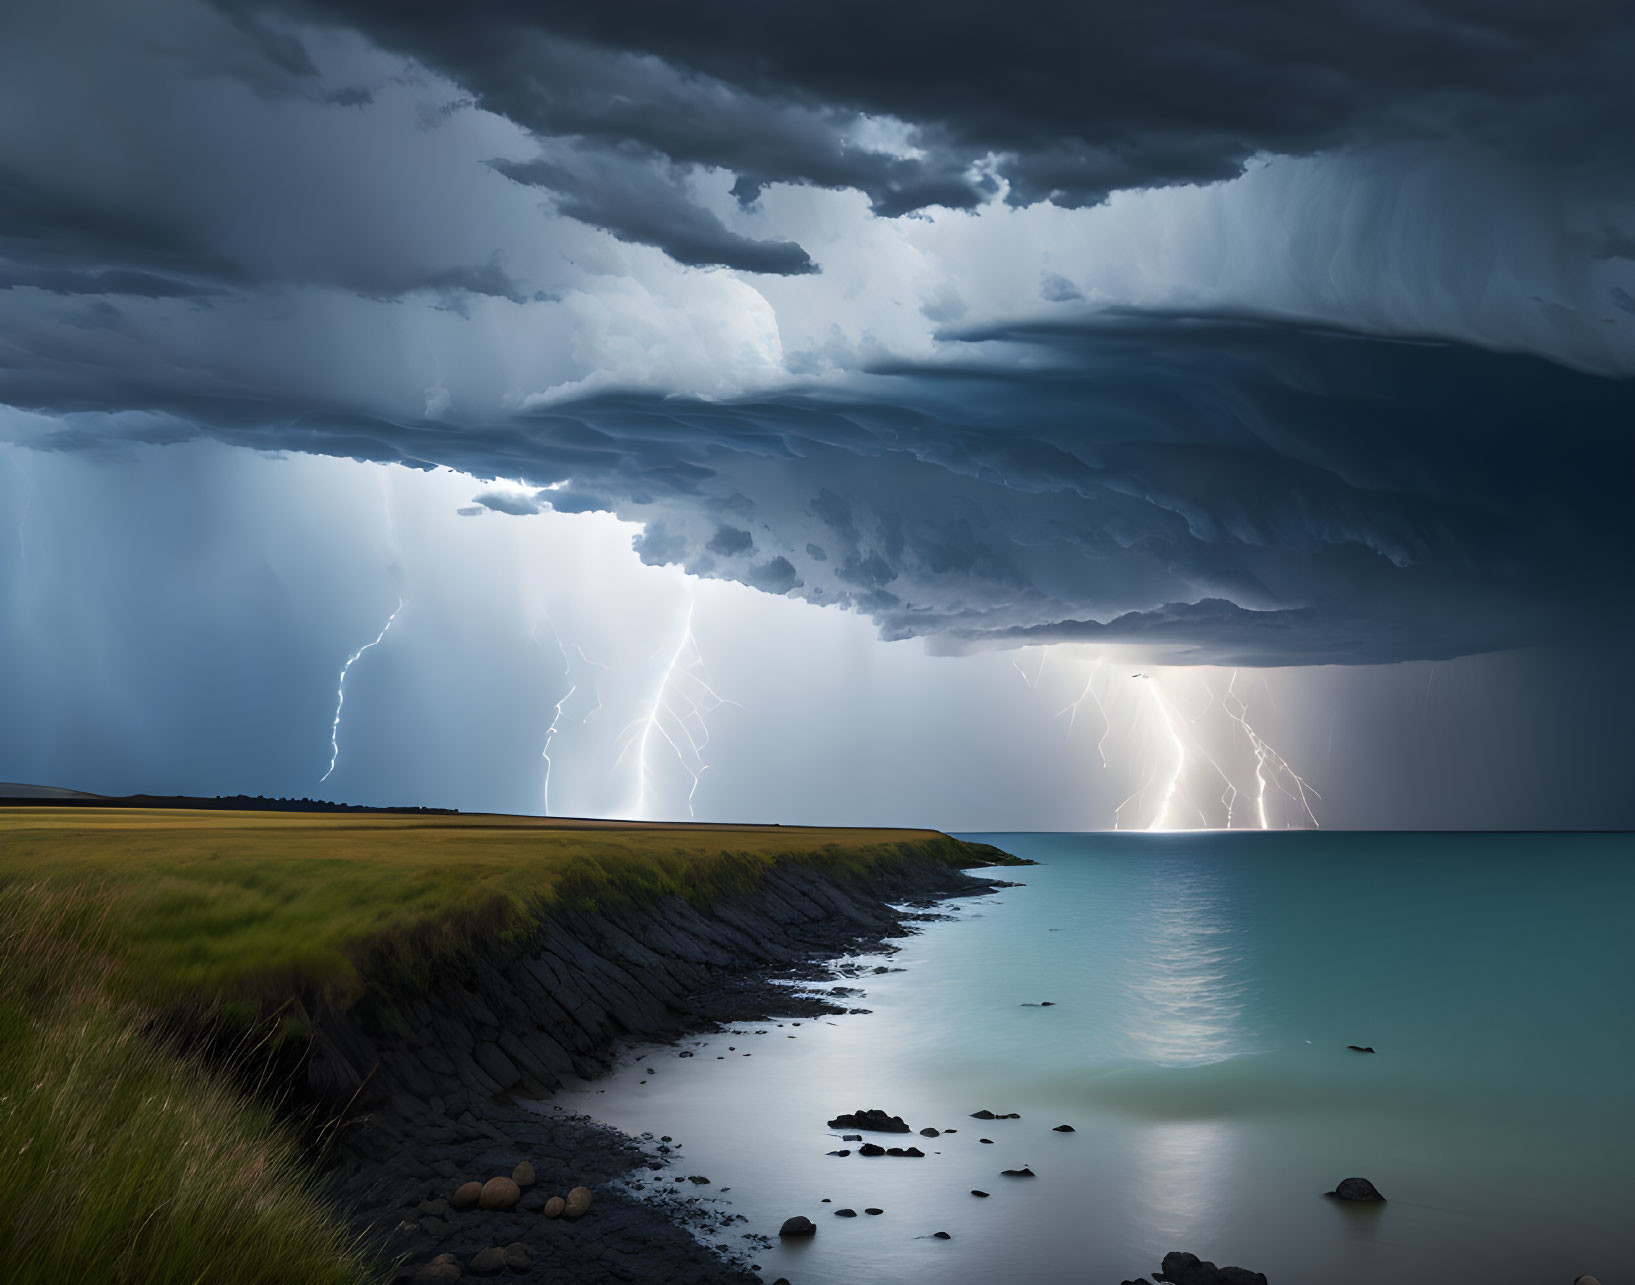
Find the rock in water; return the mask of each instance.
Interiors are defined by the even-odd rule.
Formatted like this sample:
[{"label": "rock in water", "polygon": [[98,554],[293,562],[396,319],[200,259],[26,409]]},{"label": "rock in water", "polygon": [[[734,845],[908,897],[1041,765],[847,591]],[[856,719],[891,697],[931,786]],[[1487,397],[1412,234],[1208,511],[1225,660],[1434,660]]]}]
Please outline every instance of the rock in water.
[{"label": "rock in water", "polygon": [[898,1116],[889,1115],[881,1109],[861,1109],[854,1113],[840,1115],[828,1121],[829,1128],[842,1128],[861,1129],[880,1132],[893,1132],[906,1133],[911,1132],[910,1127]]},{"label": "rock in water", "polygon": [[989,1194],[985,1191],[975,1189],[971,1189],[971,1193],[974,1197],[983,1198],[988,1198]]},{"label": "rock in water", "polygon": [[1267,1279],[1263,1274],[1234,1266],[1218,1267],[1212,1262],[1199,1259],[1191,1253],[1172,1252],[1165,1255],[1160,1271],[1154,1274],[1155,1281],[1168,1282],[1172,1285],[1268,1285]]},{"label": "rock in water", "polygon": [[872,1143],[865,1143],[859,1149],[859,1154],[866,1157],[881,1156],[886,1154],[886,1148]]},{"label": "rock in water", "polygon": [[982,1120],[992,1120],[996,1118],[994,1113],[991,1110],[983,1109],[971,1114],[971,1118]]},{"label": "rock in water", "polygon": [[589,1210],[592,1200],[591,1192],[587,1187],[579,1186],[572,1189],[568,1194],[564,1203],[563,1216],[571,1220],[580,1218]]},{"label": "rock in water", "polygon": [[480,1200],[483,1190],[483,1185],[475,1181],[471,1181],[461,1185],[454,1193],[450,1203],[455,1210],[464,1210],[476,1207]]},{"label": "rock in water", "polygon": [[782,1225],[779,1232],[779,1237],[806,1237],[815,1235],[816,1227],[812,1221],[803,1216],[795,1216],[786,1220]]},{"label": "rock in water", "polygon": [[1031,1178],[1036,1176],[1030,1167],[1025,1166],[1020,1169],[1008,1169],[1001,1172],[1001,1176],[1016,1177],[1026,1177]]},{"label": "rock in water", "polygon": [[528,1188],[534,1186],[536,1182],[536,1176],[534,1168],[530,1162],[524,1161],[516,1166],[511,1177],[519,1188]]},{"label": "rock in water", "polygon": [[1070,1125],[1063,1124],[1054,1127],[1053,1131],[1061,1133],[1071,1133],[1076,1132],[1075,1128]]},{"label": "rock in water", "polygon": [[510,1177],[493,1177],[480,1188],[479,1205],[483,1210],[494,1211],[510,1210],[516,1206],[520,1199],[521,1193],[516,1183]]},{"label": "rock in water", "polygon": [[1351,1044],[1346,1047],[1352,1051],[1371,1054],[1376,1052],[1372,1046],[1360,1046]]},{"label": "rock in water", "polygon": [[847,1218],[855,1218],[857,1215],[856,1211],[850,1208],[842,1208],[834,1211],[835,1216]]},{"label": "rock in water", "polygon": [[937,1231],[932,1234],[934,1238],[942,1240],[948,1240],[952,1239],[951,1234],[944,1231]]},{"label": "rock in water", "polygon": [[1354,1202],[1384,1202],[1385,1198],[1368,1179],[1352,1177],[1340,1182],[1335,1190],[1326,1194],[1342,1200]]},{"label": "rock in water", "polygon": [[1594,1276],[1588,1275],[1580,1275],[1574,1280],[1574,1285],[1600,1285],[1600,1282]]},{"label": "rock in water", "polygon": [[933,1127],[927,1127],[919,1130],[919,1135],[929,1138],[935,1138],[940,1136],[939,1130]]},{"label": "rock in water", "polygon": [[561,1217],[565,1208],[565,1200],[559,1196],[552,1196],[546,1201],[542,1211],[545,1218],[550,1219],[556,1219]]}]

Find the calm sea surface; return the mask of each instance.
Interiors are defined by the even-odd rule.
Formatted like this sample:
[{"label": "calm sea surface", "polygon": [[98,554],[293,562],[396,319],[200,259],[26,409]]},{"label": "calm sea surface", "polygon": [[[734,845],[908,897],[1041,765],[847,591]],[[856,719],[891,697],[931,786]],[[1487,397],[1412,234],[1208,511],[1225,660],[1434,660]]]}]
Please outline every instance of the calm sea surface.
[{"label": "calm sea surface", "polygon": [[[741,1245],[744,1230],[773,1233],[786,1216],[805,1213],[819,1225],[814,1240],[755,1252],[766,1280],[852,1285],[866,1281],[1115,1283],[1151,1271],[1171,1248],[1266,1272],[1274,1285],[1554,1284],[1595,1272],[1607,1285],[1635,1279],[1635,842],[1632,836],[1234,835],[979,835],[1041,866],[1005,872],[1028,885],[959,903],[885,962],[905,970],[859,979],[870,1014],[745,1027],[674,1048],[639,1051],[610,1076],[554,1100],[634,1133],[670,1134],[683,1144],[679,1162],[661,1176],[707,1175],[710,1186],[683,1185],[749,1220],[705,1239]],[[920,1144],[927,1159],[828,1157],[843,1144],[825,1119],[864,1106],[958,1133],[933,1140],[867,1135],[886,1145]],[[1369,1177],[1389,1199],[1384,1208],[1345,1207],[1320,1195],[1346,1176]],[[1019,1121],[970,1120],[979,1108],[1022,1113]],[[1037,1178],[1004,1179],[999,1170],[1028,1165]]]}]

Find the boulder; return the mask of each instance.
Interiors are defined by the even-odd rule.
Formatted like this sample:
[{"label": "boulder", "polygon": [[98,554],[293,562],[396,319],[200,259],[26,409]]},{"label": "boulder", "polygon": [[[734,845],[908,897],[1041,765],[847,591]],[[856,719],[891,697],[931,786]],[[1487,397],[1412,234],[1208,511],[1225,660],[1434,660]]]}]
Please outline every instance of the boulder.
[{"label": "boulder", "polygon": [[782,1225],[779,1232],[779,1237],[807,1237],[815,1235],[816,1227],[809,1219],[803,1216],[795,1216],[786,1220]]},{"label": "boulder", "polygon": [[876,1207],[868,1207],[863,1211],[866,1215],[877,1216],[882,1215],[884,1211],[883,1209]]},{"label": "boulder", "polygon": [[478,1252],[471,1261],[469,1270],[478,1275],[495,1275],[506,1269],[505,1251],[498,1247],[488,1247]]},{"label": "boulder", "polygon": [[940,1136],[940,1131],[932,1127],[927,1127],[919,1130],[919,1135],[929,1138],[935,1138]]},{"label": "boulder", "polygon": [[450,1202],[454,1210],[464,1210],[474,1208],[478,1205],[483,1191],[483,1184],[475,1181],[471,1181],[463,1184],[457,1188],[452,1197]]},{"label": "boulder", "polygon": [[1263,1274],[1238,1267],[1218,1267],[1212,1262],[1199,1259],[1191,1253],[1172,1252],[1165,1255],[1160,1271],[1154,1274],[1154,1280],[1172,1285],[1267,1285],[1267,1279]]},{"label": "boulder", "polygon": [[982,1120],[992,1120],[996,1118],[995,1114],[991,1110],[983,1109],[971,1114],[971,1118]]},{"label": "boulder", "polygon": [[512,1174],[512,1179],[519,1188],[528,1188],[534,1186],[537,1180],[534,1168],[530,1162],[524,1161],[516,1166]]},{"label": "boulder", "polygon": [[542,1212],[544,1217],[548,1219],[556,1219],[561,1217],[564,1211],[565,1205],[564,1199],[559,1196],[553,1196],[546,1200]]},{"label": "boulder", "polygon": [[923,1158],[925,1153],[918,1148],[912,1146],[905,1148],[894,1147],[887,1149],[886,1155],[890,1156],[914,1158]]},{"label": "boulder", "polygon": [[480,1189],[479,1205],[481,1209],[489,1211],[503,1211],[513,1209],[520,1200],[521,1194],[519,1187],[511,1178],[500,1176],[489,1179]]},{"label": "boulder", "polygon": [[866,1157],[879,1156],[887,1154],[886,1148],[873,1143],[865,1143],[859,1149],[859,1154]]},{"label": "boulder", "polygon": [[452,1254],[442,1253],[428,1262],[408,1271],[406,1279],[416,1285],[433,1285],[440,1282],[452,1282],[460,1280],[461,1274],[457,1261]]},{"label": "boulder", "polygon": [[941,1240],[948,1240],[952,1239],[951,1235],[944,1231],[937,1231],[932,1234],[933,1238]]},{"label": "boulder", "polygon": [[870,1131],[907,1133],[911,1131],[909,1126],[898,1116],[889,1115],[881,1109],[861,1109],[853,1113],[840,1115],[828,1121],[828,1127],[839,1128],[861,1129]]},{"label": "boulder", "polygon": [[515,1242],[506,1246],[503,1251],[504,1264],[512,1270],[519,1272],[526,1271],[531,1263],[531,1254],[526,1245],[520,1242]]},{"label": "boulder", "polygon": [[856,1211],[850,1208],[842,1208],[834,1211],[834,1215],[838,1217],[849,1218],[855,1218],[857,1215]]},{"label": "boulder", "polygon": [[1368,1179],[1352,1177],[1341,1181],[1335,1190],[1325,1194],[1345,1201],[1354,1202],[1384,1202],[1385,1198]]},{"label": "boulder", "polygon": [[570,1190],[565,1200],[563,1211],[563,1216],[571,1220],[580,1219],[589,1209],[592,1202],[592,1194],[588,1188],[583,1186],[578,1186]]}]

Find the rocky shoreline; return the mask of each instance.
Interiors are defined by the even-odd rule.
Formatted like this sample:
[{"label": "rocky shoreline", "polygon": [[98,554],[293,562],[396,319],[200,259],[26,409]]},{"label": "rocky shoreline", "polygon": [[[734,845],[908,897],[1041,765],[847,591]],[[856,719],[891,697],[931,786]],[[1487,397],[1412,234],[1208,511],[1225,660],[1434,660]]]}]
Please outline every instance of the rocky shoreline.
[{"label": "rocky shoreline", "polygon": [[[399,1279],[452,1280],[488,1273],[575,1283],[658,1280],[685,1285],[762,1280],[745,1254],[758,1242],[729,1214],[693,1195],[631,1191],[636,1170],[662,1170],[672,1156],[587,1118],[527,1105],[553,1093],[569,1076],[589,1078],[607,1069],[621,1048],[635,1042],[665,1041],[724,1022],[844,1012],[845,991],[825,999],[795,993],[779,979],[810,978],[839,954],[884,948],[920,916],[895,909],[995,891],[1008,883],[966,875],[935,855],[911,853],[861,872],[834,875],[795,861],[775,867],[753,892],[703,908],[675,896],[645,907],[555,909],[528,942],[497,944],[412,994],[378,991],[348,1011],[317,1016],[305,1071],[310,1086],[323,1100],[352,1106],[331,1142],[330,1195],[347,1210],[362,1241],[388,1260],[404,1259]],[[535,1179],[510,1209],[455,1209],[453,1195],[462,1184],[511,1175],[526,1163]],[[580,1219],[546,1217],[546,1201],[583,1185],[594,1194],[593,1208]],[[693,1233],[723,1237],[708,1249]]]}]

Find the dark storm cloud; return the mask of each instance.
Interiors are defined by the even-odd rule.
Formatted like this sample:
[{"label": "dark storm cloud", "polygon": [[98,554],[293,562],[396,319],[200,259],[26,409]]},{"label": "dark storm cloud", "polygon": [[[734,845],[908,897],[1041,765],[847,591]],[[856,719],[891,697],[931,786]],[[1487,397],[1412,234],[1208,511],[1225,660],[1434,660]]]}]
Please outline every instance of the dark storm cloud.
[{"label": "dark storm cloud", "polygon": [[[726,0],[701,11],[657,0],[608,5],[499,0],[453,7],[424,0],[287,0],[277,5],[225,0],[236,11],[279,11],[308,22],[348,24],[452,77],[488,107],[541,134],[638,147],[678,163],[724,167],[741,176],[735,194],[747,202],[769,181],[861,189],[884,216],[937,204],[963,208],[981,201],[993,180],[971,164],[991,155],[1014,201],[1089,205],[1120,189],[1227,179],[1258,153],[1304,155],[1348,145],[1406,138],[1444,138],[1540,160],[1616,163],[1635,122],[1626,76],[1635,54],[1635,18],[1620,0],[1569,0],[1548,6],[1463,0],[1393,3],[1174,0],[1136,5],[1062,5],[1046,0],[1022,0],[1001,10],[972,0],[935,7],[847,0],[821,5]],[[912,154],[860,144],[861,120],[895,117],[914,131]]]},{"label": "dark storm cloud", "polygon": [[[1447,656],[1606,632],[1627,622],[1627,569],[1635,528],[1624,490],[1635,469],[1635,384],[1451,343],[1400,341],[1243,318],[1109,314],[1094,320],[966,334],[953,361],[883,367],[847,388],[712,402],[642,393],[597,396],[491,420],[397,419],[148,366],[135,339],[37,337],[27,360],[0,357],[0,400],[51,412],[143,410],[141,418],[68,419],[46,444],[90,446],[114,433],[162,441],[201,431],[231,443],[414,463],[574,487],[535,497],[566,508],[605,507],[648,524],[636,547],[642,558],[868,612],[889,637],[930,636],[941,649],[1085,639],[1171,648],[1194,660],[1251,664],[1360,663]],[[751,526],[757,563],[734,555]]]},{"label": "dark storm cloud", "polygon": [[748,272],[793,275],[816,272],[816,266],[801,247],[789,241],[762,241],[732,233],[716,215],[689,200],[674,176],[666,176],[649,165],[619,157],[579,151],[568,164],[540,159],[522,162],[495,160],[489,163],[498,172],[519,183],[540,187],[554,192],[556,212],[609,232],[620,239],[660,248],[674,260],[688,266],[726,266]]}]

